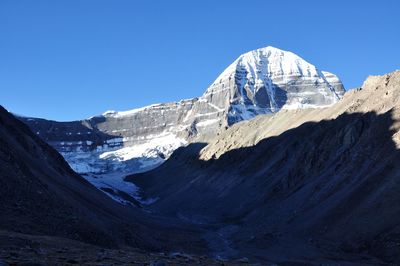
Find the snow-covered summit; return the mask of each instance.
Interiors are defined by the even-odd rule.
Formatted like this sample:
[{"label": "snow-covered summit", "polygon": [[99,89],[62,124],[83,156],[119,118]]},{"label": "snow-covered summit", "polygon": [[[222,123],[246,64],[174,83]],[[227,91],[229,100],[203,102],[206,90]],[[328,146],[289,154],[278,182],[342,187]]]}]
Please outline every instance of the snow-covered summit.
[{"label": "snow-covered summit", "polygon": [[319,75],[315,66],[309,63],[292,52],[286,51],[270,46],[261,48],[242,54],[230,65],[226,68],[214,82],[213,84],[217,83],[226,78],[233,78],[236,71],[244,69],[246,70],[259,80],[266,76],[304,76],[315,77]]},{"label": "snow-covered summit", "polygon": [[268,47],[257,49],[241,55],[230,65],[224,70],[206,91],[202,98],[209,98],[216,107],[226,110],[230,124],[253,117],[258,114],[275,112],[282,108],[298,108],[321,107],[330,105],[338,101],[344,95],[344,89],[342,84],[338,78],[332,73],[321,71],[316,67],[295,54],[291,52],[268,46]]},{"label": "snow-covered summit", "polygon": [[[271,46],[267,46],[242,54],[222,72],[201,97],[184,100],[175,103],[155,104],[122,112],[112,111],[104,112],[103,116],[110,118],[120,118],[129,117],[136,118],[142,114],[150,115],[156,112],[164,113],[165,109],[174,108],[189,111],[189,114],[184,116],[184,122],[191,121],[190,116],[203,117],[195,120],[201,125],[210,121],[216,121],[216,117],[225,117],[229,124],[249,119],[259,114],[275,112],[281,109],[311,108],[328,106],[338,101],[343,95],[345,91],[341,82],[337,76],[329,72],[321,71],[313,65],[292,52],[279,49]],[[203,123],[202,119],[208,120]]]}]

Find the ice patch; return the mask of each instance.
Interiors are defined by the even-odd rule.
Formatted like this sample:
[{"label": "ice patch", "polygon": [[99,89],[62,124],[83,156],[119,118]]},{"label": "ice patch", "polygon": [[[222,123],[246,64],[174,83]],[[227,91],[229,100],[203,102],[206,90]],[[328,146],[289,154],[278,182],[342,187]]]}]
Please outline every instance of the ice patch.
[{"label": "ice patch", "polygon": [[110,172],[123,172],[129,174],[151,170],[164,162],[172,153],[176,149],[187,144],[185,140],[176,136],[174,133],[166,131],[159,134],[146,135],[146,137],[138,138],[127,137],[123,138],[115,138],[105,141],[105,144],[94,147],[90,147],[94,143],[91,141],[85,141],[63,142],[54,143],[57,148],[73,170],[79,173],[91,173],[102,174]]},{"label": "ice patch", "polygon": [[134,183],[124,181],[125,174],[117,172],[112,173],[104,174],[87,174],[82,176],[97,188],[103,192],[114,200],[122,204],[127,205],[133,204],[131,202],[121,197],[116,194],[110,193],[101,188],[107,188],[112,190],[116,192],[121,191],[127,194],[133,198],[137,201],[142,205],[150,205],[158,200],[153,198],[143,200],[139,194],[140,190]]},{"label": "ice patch", "polygon": [[173,133],[165,135],[157,136],[151,139],[146,143],[134,145],[127,147],[122,148],[114,151],[105,152],[99,155],[99,159],[111,159],[119,161],[125,161],[130,159],[143,157],[152,158],[157,157],[161,154],[170,154],[174,150],[186,144],[186,140],[176,137]]}]

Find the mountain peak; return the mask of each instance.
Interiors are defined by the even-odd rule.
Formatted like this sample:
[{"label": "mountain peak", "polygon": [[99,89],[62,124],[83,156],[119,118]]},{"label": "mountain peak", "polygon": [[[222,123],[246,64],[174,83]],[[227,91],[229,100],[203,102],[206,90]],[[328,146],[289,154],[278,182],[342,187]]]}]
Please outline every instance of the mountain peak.
[{"label": "mountain peak", "polygon": [[230,65],[226,68],[206,91],[205,96],[212,95],[214,99],[216,94],[223,94],[223,97],[216,97],[220,100],[213,104],[223,109],[228,106],[228,119],[230,124],[253,117],[258,114],[275,112],[282,108],[286,108],[290,109],[328,106],[338,101],[344,95],[344,89],[340,80],[332,73],[321,71],[316,67],[292,52],[282,50],[271,46],[267,46],[242,54]]},{"label": "mountain peak", "polygon": [[282,75],[299,76],[316,77],[321,75],[316,67],[292,52],[279,49],[268,45],[267,47],[259,48],[245,53],[241,55],[229,66],[221,74],[215,81],[214,84],[224,78],[232,76],[237,71],[246,71],[250,73],[254,76],[258,76],[262,75],[267,76],[278,76]]},{"label": "mountain peak", "polygon": [[265,46],[267,47],[263,47],[252,50],[241,55],[239,58],[242,57],[258,55],[263,54],[279,54],[283,55],[286,53],[292,53],[272,46]]},{"label": "mountain peak", "polygon": [[195,140],[211,138],[221,130],[237,122],[250,119],[260,114],[274,113],[282,109],[312,108],[328,106],[338,101],[344,93],[343,85],[336,76],[328,72],[320,71],[313,65],[293,53],[269,46],[242,54],[230,65],[225,70],[205,92],[201,97],[172,103],[157,104],[122,112],[110,111],[87,120],[54,125],[49,121],[43,121],[24,119],[40,137],[51,143],[67,160],[76,171],[83,173],[89,172],[99,174],[114,172],[143,172],[155,167],[164,161],[178,147]]}]

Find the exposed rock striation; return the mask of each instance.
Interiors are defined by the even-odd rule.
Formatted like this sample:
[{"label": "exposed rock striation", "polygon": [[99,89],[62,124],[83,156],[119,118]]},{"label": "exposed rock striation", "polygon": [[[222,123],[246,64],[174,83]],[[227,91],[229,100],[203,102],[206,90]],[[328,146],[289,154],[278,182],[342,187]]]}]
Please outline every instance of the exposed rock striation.
[{"label": "exposed rock striation", "polygon": [[250,119],[260,114],[273,113],[282,109],[289,109],[323,107],[336,103],[344,94],[343,85],[335,75],[320,70],[293,53],[270,47],[266,47],[243,54],[228,67],[212,84],[201,97],[173,103],[158,104],[123,112],[108,111],[102,115],[79,121],[67,122],[59,122],[33,118],[21,118],[33,131],[59,151],[69,163],[74,170],[80,173],[141,172],[149,170],[162,163],[177,148],[198,139],[208,139],[220,131],[240,121]]}]

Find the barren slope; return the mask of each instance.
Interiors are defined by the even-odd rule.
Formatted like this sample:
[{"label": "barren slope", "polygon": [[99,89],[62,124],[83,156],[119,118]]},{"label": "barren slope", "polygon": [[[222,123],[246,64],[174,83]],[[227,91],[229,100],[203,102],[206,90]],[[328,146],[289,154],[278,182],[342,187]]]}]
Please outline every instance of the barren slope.
[{"label": "barren slope", "polygon": [[[400,144],[399,132],[400,106],[400,70],[380,77],[369,77],[361,89],[349,91],[340,102],[331,107],[323,109],[289,111],[283,110],[272,116],[260,116],[250,121],[239,123],[230,128],[205,147],[201,144],[193,144],[186,148],[181,148],[163,165],[148,173],[133,175],[129,179],[143,188],[146,196],[160,198],[151,208],[155,211],[178,217],[196,224],[217,226],[216,235],[225,236],[224,241],[229,243],[229,249],[220,250],[214,246],[216,253],[228,255],[242,255],[258,258],[269,258],[278,262],[293,258],[299,261],[339,259],[361,263],[378,264],[372,257],[388,262],[399,262],[400,228],[400,157],[398,149]],[[212,247],[215,238],[208,236]]]}]

